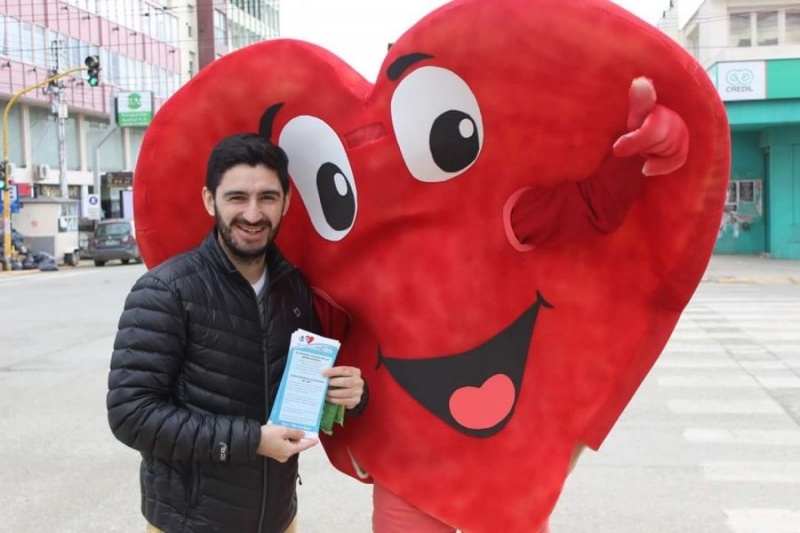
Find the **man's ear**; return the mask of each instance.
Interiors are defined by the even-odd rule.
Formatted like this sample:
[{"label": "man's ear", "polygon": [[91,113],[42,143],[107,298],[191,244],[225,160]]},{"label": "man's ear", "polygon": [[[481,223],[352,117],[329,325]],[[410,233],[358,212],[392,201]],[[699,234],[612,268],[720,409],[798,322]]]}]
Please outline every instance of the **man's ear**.
[{"label": "man's ear", "polygon": [[205,208],[209,215],[213,217],[215,216],[215,206],[214,195],[204,186],[202,190],[202,195]]},{"label": "man's ear", "polygon": [[285,196],[282,217],[285,216],[288,210],[291,198],[291,189],[290,187]]}]

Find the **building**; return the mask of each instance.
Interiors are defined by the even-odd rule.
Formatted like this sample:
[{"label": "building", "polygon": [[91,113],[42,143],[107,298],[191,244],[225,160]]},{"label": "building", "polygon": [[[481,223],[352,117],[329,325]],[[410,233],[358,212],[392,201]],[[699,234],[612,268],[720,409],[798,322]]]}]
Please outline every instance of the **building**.
[{"label": "building", "polygon": [[677,0],[657,25],[696,57],[712,78],[726,107],[731,125],[732,157],[732,174],[725,211],[715,253],[768,254],[775,258],[800,259],[800,2],[784,0],[705,0],[695,11],[679,18]]},{"label": "building", "polygon": [[[100,84],[90,87],[85,72],[77,72],[64,79],[60,98],[46,87],[25,94],[9,111],[7,130],[9,160],[13,168],[10,177],[16,184],[21,209],[12,215],[12,226],[28,237],[33,249],[48,251],[60,258],[80,247],[78,228],[92,227],[87,215],[98,216],[86,203],[101,198],[101,217],[131,217],[130,199],[135,165],[149,119],[174,92],[207,64],[228,52],[279,34],[278,0],[0,0],[0,105],[4,108],[14,94],[48,79],[51,74],[83,66],[86,56],[100,57]],[[121,118],[135,115],[137,120],[123,125]],[[65,141],[59,142],[62,121]]]},{"label": "building", "polygon": [[279,16],[279,0],[197,0],[197,18],[200,29],[197,40],[199,69],[225,54],[255,43],[268,39],[278,37],[280,33]]}]

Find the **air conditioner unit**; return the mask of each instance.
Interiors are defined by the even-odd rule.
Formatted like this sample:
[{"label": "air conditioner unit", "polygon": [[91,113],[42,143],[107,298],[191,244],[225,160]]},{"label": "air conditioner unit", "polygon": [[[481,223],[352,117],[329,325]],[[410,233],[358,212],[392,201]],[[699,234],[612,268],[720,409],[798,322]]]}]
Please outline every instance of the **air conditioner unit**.
[{"label": "air conditioner unit", "polygon": [[50,173],[50,169],[49,165],[43,164],[34,166],[34,179],[38,181],[42,181],[48,178]]}]

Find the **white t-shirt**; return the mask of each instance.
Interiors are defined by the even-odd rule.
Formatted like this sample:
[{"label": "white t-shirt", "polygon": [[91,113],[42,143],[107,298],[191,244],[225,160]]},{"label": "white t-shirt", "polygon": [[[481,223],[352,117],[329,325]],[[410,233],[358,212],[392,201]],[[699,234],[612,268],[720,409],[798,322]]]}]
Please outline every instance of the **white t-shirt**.
[{"label": "white t-shirt", "polygon": [[265,284],[266,280],[267,271],[265,269],[262,275],[259,280],[255,283],[251,285],[257,296],[258,295],[259,295]]}]

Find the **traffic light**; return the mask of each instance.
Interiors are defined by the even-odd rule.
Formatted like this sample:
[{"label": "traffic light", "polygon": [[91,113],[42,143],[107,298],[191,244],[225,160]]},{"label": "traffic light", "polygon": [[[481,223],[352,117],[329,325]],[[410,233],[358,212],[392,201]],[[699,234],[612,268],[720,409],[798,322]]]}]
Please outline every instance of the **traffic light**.
[{"label": "traffic light", "polygon": [[99,72],[101,69],[100,64],[99,57],[95,55],[87,56],[84,62],[89,71],[87,71],[88,77],[88,82],[89,86],[96,87],[99,83]]},{"label": "traffic light", "polygon": [[7,162],[2,160],[0,163],[0,192],[5,191],[7,184],[7,174],[6,176]]}]

